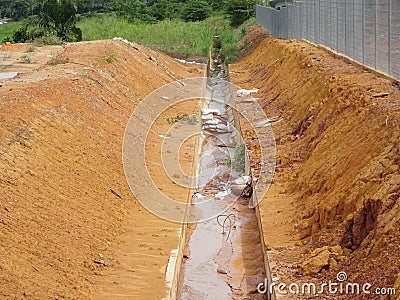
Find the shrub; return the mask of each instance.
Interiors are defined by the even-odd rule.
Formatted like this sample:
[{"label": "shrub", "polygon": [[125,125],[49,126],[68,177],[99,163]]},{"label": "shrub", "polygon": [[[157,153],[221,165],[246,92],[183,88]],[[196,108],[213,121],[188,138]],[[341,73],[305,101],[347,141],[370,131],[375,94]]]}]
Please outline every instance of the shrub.
[{"label": "shrub", "polygon": [[232,164],[233,169],[237,171],[237,172],[241,174],[245,172],[245,160],[246,150],[245,145],[246,144],[242,143],[236,147],[234,157]]},{"label": "shrub", "polygon": [[31,63],[31,60],[29,56],[25,55],[21,56],[20,58],[22,61],[22,63],[29,64]]},{"label": "shrub", "polygon": [[13,42],[13,39],[10,37],[8,36],[4,38],[2,42],[4,44],[8,42]]},{"label": "shrub", "polygon": [[52,57],[49,62],[48,64],[51,65],[65,64],[68,63],[69,59],[65,57]]},{"label": "shrub", "polygon": [[26,51],[27,53],[34,52],[35,52],[36,48],[34,46],[30,45],[27,49]]},{"label": "shrub", "polygon": [[42,36],[37,38],[33,41],[34,45],[40,47],[40,46],[49,45],[62,45],[63,43],[62,39],[57,36],[53,35],[49,35],[47,36]]},{"label": "shrub", "polygon": [[178,19],[182,16],[184,5],[183,7],[182,3],[177,3],[166,0],[160,0],[155,3],[155,4],[151,6],[150,11],[153,17],[158,20],[171,19]]},{"label": "shrub", "polygon": [[100,64],[111,64],[116,61],[117,61],[117,57],[116,59],[117,54],[116,53],[112,53],[104,57],[102,57],[99,61]]},{"label": "shrub", "polygon": [[111,8],[117,15],[126,19],[130,22],[134,22],[139,21],[146,23],[154,23],[156,20],[152,15],[149,8],[143,1],[137,0],[126,1],[122,0],[112,0],[109,4]]},{"label": "shrub", "polygon": [[77,21],[76,14],[77,10],[74,1],[70,0],[46,0],[43,4],[42,9],[38,17],[38,23],[41,28],[45,29],[48,33],[52,33],[56,35],[60,38],[65,41],[78,41],[82,40],[82,33],[80,29],[75,26]]},{"label": "shrub", "polygon": [[44,29],[37,27],[33,27],[29,32],[29,37],[31,41],[36,40],[34,39],[42,37],[46,36],[46,31]]},{"label": "shrub", "polygon": [[186,22],[193,21],[199,21],[204,20],[210,16],[211,12],[211,7],[206,1],[198,0],[190,0],[186,5],[183,11],[183,18]]},{"label": "shrub", "polygon": [[27,30],[27,26],[24,26],[20,28],[15,32],[14,31],[13,37],[13,41],[16,43],[23,43],[29,40],[29,34]]}]

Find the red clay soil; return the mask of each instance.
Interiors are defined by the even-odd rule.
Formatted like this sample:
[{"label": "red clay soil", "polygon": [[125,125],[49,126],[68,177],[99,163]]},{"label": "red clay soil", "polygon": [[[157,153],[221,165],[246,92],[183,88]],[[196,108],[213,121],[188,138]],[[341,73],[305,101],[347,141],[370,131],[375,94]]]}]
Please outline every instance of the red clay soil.
[{"label": "red clay soil", "polygon": [[238,43],[238,47],[241,59],[251,54],[260,44],[265,38],[269,36],[269,33],[262,27],[258,26],[254,26],[250,28],[249,28],[248,32],[242,38]]},{"label": "red clay soil", "polygon": [[[132,46],[120,41],[99,41],[51,47],[30,48],[26,45],[5,46],[0,52],[3,71],[22,71],[15,79],[0,82],[0,260],[0,298],[5,299],[134,299],[160,299],[166,295],[165,270],[171,250],[177,247],[179,225],[164,221],[148,212],[136,201],[127,184],[122,167],[122,139],[127,121],[136,105],[154,89],[178,79],[202,75],[204,70],[185,66],[167,56],[139,46]],[[187,153],[182,162],[190,166],[194,156]],[[164,132],[170,125],[166,122],[155,129]],[[191,105],[180,109],[190,114],[193,109]],[[188,143],[186,152],[193,151],[193,146]],[[177,186],[171,184],[170,189],[179,191]],[[186,198],[188,193],[180,192]]]},{"label": "red clay soil", "polygon": [[[332,280],[339,271],[347,272],[350,282],[373,284],[372,292],[378,287],[393,287],[396,281],[400,285],[400,176],[399,172],[400,156],[400,85],[372,73],[305,42],[266,38],[249,55],[230,67],[232,81],[245,88],[260,88],[256,95],[269,118],[282,118],[282,122],[273,125],[277,148],[277,159],[276,174],[270,190],[261,204],[264,234],[272,266],[273,277],[280,277],[279,282],[318,282]],[[341,253],[322,266],[317,272],[311,272],[303,263],[312,251],[324,246],[340,246]],[[344,295],[342,299],[388,299],[389,296],[367,295]],[[282,298],[289,299],[307,299],[308,296],[289,295]],[[335,299],[339,299],[340,295],[330,295]],[[251,150],[254,145],[248,141]]]},{"label": "red clay soil", "polygon": [[[138,103],[153,90],[177,79],[202,75],[203,70],[182,65],[164,55],[139,46],[133,47],[120,41],[100,41],[30,49],[25,45],[5,46],[0,52],[1,70],[23,72],[14,79],[0,82],[0,254],[0,297],[4,299],[160,299],[166,295],[165,270],[170,251],[177,246],[179,225],[161,220],[144,209],[132,195],[124,177],[121,158],[123,133],[130,114]],[[259,88],[258,98],[269,116],[282,118],[282,122],[273,125],[277,146],[277,172],[268,195],[261,203],[262,222],[273,274],[282,282],[321,282],[334,278],[339,271],[347,272],[350,282],[370,282],[375,287],[392,287],[396,281],[400,286],[400,201],[400,147],[400,91],[398,85],[303,42],[266,38],[239,63],[231,66],[231,80],[245,88]],[[312,275],[300,267],[312,251],[324,246],[340,246],[342,253]],[[193,144],[189,142],[182,157],[188,171],[193,158]],[[165,180],[168,192],[184,197],[188,194],[176,186]],[[388,299],[377,295],[369,297],[345,295],[342,299]],[[166,132],[170,124],[159,122],[156,131]],[[169,113],[181,112],[192,113],[192,105]],[[151,176],[162,179],[163,173],[154,168]],[[150,136],[150,143],[157,146],[160,142],[157,136]],[[304,299],[308,297],[291,295],[285,299]],[[151,158],[156,161],[159,149],[155,148]],[[339,300],[338,294],[330,297]]]}]

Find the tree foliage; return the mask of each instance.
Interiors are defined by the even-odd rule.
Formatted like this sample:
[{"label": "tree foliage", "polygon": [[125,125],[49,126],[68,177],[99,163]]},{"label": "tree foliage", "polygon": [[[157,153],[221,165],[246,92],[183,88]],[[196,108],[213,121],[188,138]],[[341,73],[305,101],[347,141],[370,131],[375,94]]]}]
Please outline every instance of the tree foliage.
[{"label": "tree foliage", "polygon": [[57,36],[65,41],[78,41],[82,39],[82,34],[80,29],[76,27],[78,13],[83,17],[89,17],[98,12],[112,13],[131,22],[152,23],[166,19],[181,19],[187,21],[199,21],[205,19],[215,12],[224,12],[229,20],[232,26],[237,27],[254,14],[253,6],[260,1],[254,0],[43,0],[0,0],[0,17],[9,17],[16,20],[23,19],[27,20],[26,25],[19,29],[14,35],[14,41],[19,42],[27,41],[42,36]]},{"label": "tree foliage", "polygon": [[1,1],[0,2],[0,17],[9,17],[16,20],[20,20],[26,18],[30,13],[31,7],[30,2],[23,0],[7,1],[9,0],[3,0]]},{"label": "tree foliage", "polygon": [[211,6],[206,1],[200,0],[192,0],[187,3],[186,3],[182,16],[185,21],[200,21],[205,19],[210,16],[211,12]]},{"label": "tree foliage", "polygon": [[77,41],[82,40],[82,33],[80,29],[76,27],[76,23],[77,19],[76,17],[77,9],[76,4],[71,0],[46,0],[43,4],[41,11],[38,17],[38,21],[39,27],[43,28],[50,33],[53,33],[64,41]]},{"label": "tree foliage", "polygon": [[182,3],[165,0],[160,0],[158,1],[153,1],[152,5],[149,8],[153,17],[158,20],[171,19],[178,19],[182,16],[184,5],[183,7]]},{"label": "tree foliage", "polygon": [[[0,17],[3,18],[5,17],[17,20],[23,19],[29,16],[38,15],[43,5],[47,1],[37,0],[0,0]],[[109,8],[109,4],[112,0],[75,0],[74,3],[77,9],[77,13],[81,13],[102,11],[106,11],[107,8]]]},{"label": "tree foliage", "polygon": [[138,0],[133,0],[129,1],[125,0],[112,0],[109,4],[110,10],[114,12],[118,15],[127,19],[130,21],[154,22],[155,20],[153,16],[151,15],[149,7],[147,6],[145,2]]},{"label": "tree foliage", "polygon": [[[75,6],[75,12],[79,14],[102,12],[111,12],[132,22],[154,22],[158,20],[169,19],[183,19],[189,21],[201,20],[208,17],[212,11],[219,11],[224,10],[230,19],[232,25],[236,26],[241,24],[248,18],[253,15],[253,6],[258,2],[264,2],[253,0],[72,0],[68,1],[55,1],[58,2],[73,2]],[[0,16],[6,16],[17,20],[25,18],[28,16],[39,14],[42,7],[50,1],[30,0],[0,0]],[[67,10],[71,9],[65,5]]]},{"label": "tree foliage", "polygon": [[224,2],[225,10],[229,17],[232,26],[236,27],[240,25],[248,19],[254,15],[254,5],[258,3],[260,1],[254,0],[225,0]]}]

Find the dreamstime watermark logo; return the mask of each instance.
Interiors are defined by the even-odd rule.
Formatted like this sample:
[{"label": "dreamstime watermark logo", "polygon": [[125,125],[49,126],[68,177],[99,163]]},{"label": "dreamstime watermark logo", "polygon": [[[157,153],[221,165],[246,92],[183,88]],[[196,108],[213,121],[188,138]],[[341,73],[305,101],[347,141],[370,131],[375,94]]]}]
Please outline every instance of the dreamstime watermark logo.
[{"label": "dreamstime watermark logo", "polygon": [[318,284],[309,282],[300,283],[285,283],[274,280],[269,284],[267,279],[257,285],[257,291],[262,294],[271,294],[275,293],[281,295],[320,295],[324,294],[337,295],[395,295],[396,291],[395,288],[390,288],[380,287],[374,288],[372,284],[368,282],[363,283],[363,284],[351,282],[347,282],[349,276],[344,272],[339,272],[334,280],[330,280],[327,282],[323,282]]},{"label": "dreamstime watermark logo", "polygon": [[[261,158],[263,162],[260,172],[265,177],[268,184],[256,185],[257,201],[261,200],[267,191],[273,175],[275,166],[275,141],[271,126],[268,124],[257,127],[257,121],[268,119],[261,106],[248,95],[241,98],[244,102],[251,101],[251,109],[238,111],[231,100],[227,101],[225,96],[239,95],[237,91],[242,90],[237,86],[224,80],[219,80],[216,85],[219,90],[215,93],[208,78],[189,78],[168,84],[151,93],[139,103],[132,114],[126,127],[123,143],[123,163],[126,179],[136,199],[147,209],[154,214],[168,221],[193,223],[214,218],[228,209],[235,201],[234,197],[223,205],[218,205],[218,211],[206,207],[215,207],[212,202],[216,200],[210,197],[199,203],[187,204],[171,198],[161,187],[156,185],[148,166],[151,159],[146,152],[146,146],[150,133],[154,131],[154,126],[163,116],[167,110],[186,101],[197,101],[199,108],[206,108],[211,101],[228,110],[235,111],[254,131],[258,137],[268,138],[269,147],[268,151],[261,147]],[[162,141],[160,166],[171,181],[180,186],[190,189],[202,188],[215,177],[218,169],[217,158],[208,153],[203,155],[199,160],[207,162],[209,167],[205,170],[201,169],[195,176],[190,176],[183,171],[179,161],[179,150],[189,138],[202,135],[201,116],[197,115],[196,122],[177,122],[170,127],[168,133],[157,134]],[[219,140],[222,149],[228,147],[226,139],[221,139],[218,133],[206,132]],[[193,207],[201,209],[206,213],[200,216],[186,214]],[[241,137],[241,133],[233,126],[228,125],[228,134]],[[198,186],[201,181],[204,186]]]}]

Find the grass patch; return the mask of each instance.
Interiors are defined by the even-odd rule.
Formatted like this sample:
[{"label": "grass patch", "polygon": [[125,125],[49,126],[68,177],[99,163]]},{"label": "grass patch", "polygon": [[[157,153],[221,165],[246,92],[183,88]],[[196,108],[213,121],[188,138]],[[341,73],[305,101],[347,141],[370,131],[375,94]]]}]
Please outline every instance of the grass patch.
[{"label": "grass patch", "polygon": [[188,125],[194,125],[198,123],[197,116],[196,114],[188,115],[186,113],[182,113],[176,117],[170,117],[166,119],[168,123],[169,124],[173,124],[178,122],[182,122],[187,124]]},{"label": "grass patch", "polygon": [[86,78],[100,85],[102,84],[96,79],[90,75],[88,74],[81,74],[81,77]]},{"label": "grass patch", "polygon": [[61,38],[58,37],[54,35],[48,35],[50,36],[45,36],[37,38],[33,41],[33,44],[38,47],[41,47],[45,45],[62,45],[64,44]]},{"label": "grass patch", "polygon": [[2,70],[4,70],[14,67],[14,65],[2,65],[0,68]]},{"label": "grass patch", "polygon": [[236,60],[239,56],[238,42],[247,34],[251,27],[252,27],[258,24],[255,18],[251,18],[237,28],[231,28],[227,20],[219,26],[221,27],[220,33],[221,53],[224,61],[227,64],[231,63]]},{"label": "grass patch", "polygon": [[99,63],[103,65],[107,64],[111,64],[116,61],[117,61],[117,57],[116,59],[117,54],[116,53],[113,53],[109,54],[110,55],[104,57],[99,60]]},{"label": "grass patch", "polygon": [[188,125],[194,125],[198,123],[197,117],[198,116],[194,114],[194,115],[189,116],[183,119],[182,121]]},{"label": "grass patch", "polygon": [[69,62],[69,59],[65,57],[61,57],[62,56],[58,57],[52,57],[48,63],[50,65],[54,65],[65,64]]},{"label": "grass patch", "polygon": [[29,56],[27,55],[22,55],[20,58],[22,63],[29,64],[31,63],[31,60]]},{"label": "grass patch", "polygon": [[207,56],[211,45],[212,37],[214,33],[214,18],[210,18],[206,20],[198,22],[186,22],[178,20],[165,20],[155,24],[145,24],[131,23],[125,20],[112,15],[96,15],[98,16],[87,18],[82,18],[77,25],[83,31],[83,40],[97,40],[110,39],[116,37],[120,37],[149,47],[161,51],[185,55],[192,55]]},{"label": "grass patch", "polygon": [[243,175],[245,171],[245,162],[246,148],[244,143],[241,143],[236,147],[233,159],[229,158],[226,158],[223,162],[225,166],[232,168],[236,171],[241,175]]},{"label": "grass patch", "polygon": [[30,53],[35,52],[36,48],[37,47],[35,47],[31,45],[30,45],[25,52],[28,53]]},{"label": "grass patch", "polygon": [[222,15],[216,15],[203,21],[195,22],[186,22],[178,20],[165,20],[155,24],[151,24],[131,23],[125,20],[109,14],[100,14],[93,17],[82,18],[77,25],[83,31],[83,40],[99,40],[110,39],[116,37],[120,37],[154,49],[170,53],[185,55],[192,55],[207,56],[210,49],[215,28],[219,31],[223,57],[226,63],[231,63],[238,57],[239,51],[237,45],[239,41],[248,31],[253,26],[257,24],[254,17],[248,20],[238,28],[231,27],[229,20]]},{"label": "grass patch", "polygon": [[8,22],[10,23],[0,25],[0,44],[6,38],[12,38],[15,31],[17,31],[23,24],[23,22]]},{"label": "grass patch", "polygon": [[232,167],[240,174],[244,174],[245,170],[245,163],[246,147],[244,143],[241,143],[236,147],[234,157],[232,164]]},{"label": "grass patch", "polygon": [[[256,24],[255,18],[251,18],[238,28],[231,27],[229,20],[222,15],[216,15],[203,21],[195,22],[186,22],[179,20],[165,20],[155,24],[131,23],[124,19],[111,14],[97,14],[90,17],[82,17],[77,25],[82,31],[84,40],[102,40],[120,37],[154,49],[170,53],[185,55],[190,55],[207,56],[213,39],[215,28],[218,28],[220,37],[223,59],[228,64],[234,61],[239,56],[238,42],[248,31],[248,29]],[[7,37],[12,37],[13,33],[23,25],[23,22],[11,22],[11,23],[0,25],[0,41]],[[48,36],[35,39],[33,45],[37,47],[45,45],[62,45],[63,43],[61,39],[55,36]],[[100,63],[105,64],[115,62],[115,57],[106,57]]]}]

